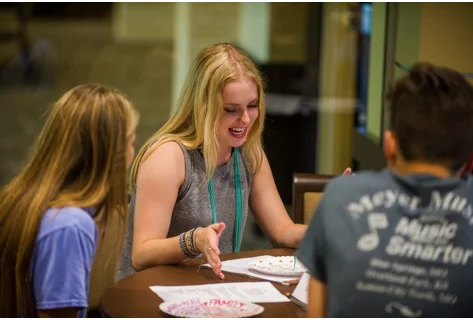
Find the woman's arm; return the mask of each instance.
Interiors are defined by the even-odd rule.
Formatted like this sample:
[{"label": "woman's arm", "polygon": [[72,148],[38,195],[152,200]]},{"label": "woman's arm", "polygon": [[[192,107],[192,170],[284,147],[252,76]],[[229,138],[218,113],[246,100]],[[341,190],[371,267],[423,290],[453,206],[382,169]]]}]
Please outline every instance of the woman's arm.
[{"label": "woman's arm", "polygon": [[40,318],[73,318],[78,317],[80,309],[76,308],[64,308],[60,309],[42,310],[37,311]]},{"label": "woman's arm", "polygon": [[[277,190],[267,157],[264,155],[262,165],[260,171],[255,174],[250,193],[250,205],[253,213],[258,224],[274,246],[293,248],[297,248],[307,228],[307,225],[295,224],[289,216]],[[344,169],[343,175],[349,175],[353,174],[351,168]]]},{"label": "woman's arm", "polygon": [[327,317],[328,304],[327,289],[326,285],[317,279],[313,277],[311,277],[309,285],[307,315],[310,318],[323,318]]},{"label": "woman's arm", "polygon": [[[179,236],[166,239],[169,229],[173,210],[177,197],[179,189],[185,178],[185,162],[183,153],[179,145],[175,142],[167,142],[158,147],[140,166],[136,183],[136,198],[134,222],[134,233],[132,255],[132,262],[135,269],[142,270],[153,266],[180,262],[187,258],[180,249]],[[219,256],[220,252],[218,248],[218,238],[225,227],[224,223],[212,225],[206,228],[200,229],[196,232],[196,248],[205,255],[216,274],[223,278]],[[210,252],[206,249],[212,248]]]},{"label": "woman's arm", "polygon": [[279,195],[266,155],[264,155],[261,169],[255,174],[252,185],[250,195],[250,205],[256,221],[264,233],[269,239],[273,245],[282,247],[297,248],[301,239],[305,232],[307,227],[304,225],[294,223],[289,216]]}]

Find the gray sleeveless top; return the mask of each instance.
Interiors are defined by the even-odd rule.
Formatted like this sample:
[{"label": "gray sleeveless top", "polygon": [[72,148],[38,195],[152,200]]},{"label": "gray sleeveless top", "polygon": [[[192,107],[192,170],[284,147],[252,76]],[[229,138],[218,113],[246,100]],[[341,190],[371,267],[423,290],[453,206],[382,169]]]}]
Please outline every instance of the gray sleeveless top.
[{"label": "gray sleeveless top", "polygon": [[[189,150],[180,145],[184,155],[185,163],[185,180],[179,189],[176,203],[173,210],[170,227],[167,236],[172,237],[196,227],[205,227],[212,224],[212,213],[207,183],[205,183],[205,161],[199,150]],[[234,161],[232,156],[228,162],[217,167],[212,179],[217,212],[217,221],[226,223],[226,227],[219,240],[219,247],[222,254],[232,252],[234,245],[235,199]],[[129,210],[128,221],[123,250],[116,277],[116,281],[136,272],[131,262],[132,251],[134,211],[136,196],[136,185],[131,195]],[[248,204],[250,189],[253,177],[251,170],[247,167],[240,151],[239,159],[243,198],[243,231],[247,220],[249,204]]]}]

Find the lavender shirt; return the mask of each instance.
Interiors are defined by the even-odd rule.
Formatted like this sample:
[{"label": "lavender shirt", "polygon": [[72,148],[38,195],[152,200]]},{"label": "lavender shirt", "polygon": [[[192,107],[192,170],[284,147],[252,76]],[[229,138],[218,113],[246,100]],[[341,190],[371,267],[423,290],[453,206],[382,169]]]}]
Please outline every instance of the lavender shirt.
[{"label": "lavender shirt", "polygon": [[36,302],[36,309],[41,310],[67,308],[80,308],[79,317],[84,317],[87,311],[90,273],[95,253],[97,241],[97,229],[94,221],[89,212],[77,207],[65,207],[60,209],[51,209],[47,210],[42,220],[37,238],[32,260],[31,273],[34,297]]}]

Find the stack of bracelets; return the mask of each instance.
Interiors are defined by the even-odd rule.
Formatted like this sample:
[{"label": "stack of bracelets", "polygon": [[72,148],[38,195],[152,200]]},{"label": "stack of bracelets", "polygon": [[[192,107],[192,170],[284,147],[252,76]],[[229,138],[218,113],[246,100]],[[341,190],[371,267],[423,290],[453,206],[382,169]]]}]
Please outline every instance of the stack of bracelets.
[{"label": "stack of bracelets", "polygon": [[179,237],[180,248],[183,253],[186,257],[193,258],[199,255],[201,252],[197,249],[196,244],[196,237],[197,231],[202,228],[201,227],[195,228],[194,228],[186,232],[181,233]]}]

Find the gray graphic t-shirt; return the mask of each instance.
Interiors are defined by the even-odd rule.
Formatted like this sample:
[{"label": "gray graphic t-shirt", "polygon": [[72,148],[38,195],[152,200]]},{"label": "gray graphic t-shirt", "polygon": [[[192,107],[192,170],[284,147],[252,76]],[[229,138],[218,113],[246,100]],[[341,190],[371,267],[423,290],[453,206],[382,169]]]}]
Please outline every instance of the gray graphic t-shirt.
[{"label": "gray graphic t-shirt", "polygon": [[441,179],[428,175],[401,176],[387,170],[377,173],[369,172],[336,178],[327,187],[323,197],[311,220],[308,230],[296,254],[313,277],[327,284],[329,298],[328,317],[473,317],[473,201],[472,178],[452,179]]}]

